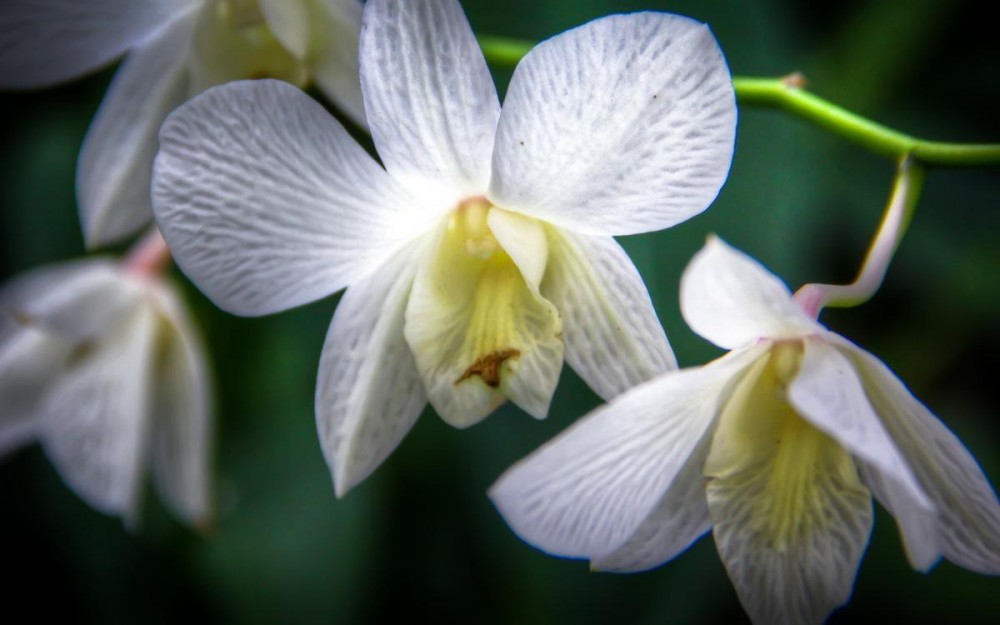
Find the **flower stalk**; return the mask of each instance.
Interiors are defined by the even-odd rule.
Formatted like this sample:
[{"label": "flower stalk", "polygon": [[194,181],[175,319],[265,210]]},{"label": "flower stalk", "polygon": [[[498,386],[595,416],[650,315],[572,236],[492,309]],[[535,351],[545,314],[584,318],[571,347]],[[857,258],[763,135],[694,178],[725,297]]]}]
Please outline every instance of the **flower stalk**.
[{"label": "flower stalk", "polygon": [[[779,78],[734,77],[733,82],[738,101],[743,106],[775,108],[808,121],[842,138],[878,155],[895,160],[911,157],[924,165],[961,167],[1000,164],[1000,144],[972,144],[931,141],[914,137],[877,123],[834,104],[806,90],[802,76],[798,73]],[[497,65],[513,67],[534,44],[516,39],[481,35],[478,39],[488,61]]]},{"label": "flower stalk", "polygon": [[880,288],[892,258],[908,226],[923,186],[924,168],[912,158],[906,157],[900,161],[890,198],[881,223],[855,280],[848,285],[808,284],[801,287],[795,295],[795,299],[810,316],[816,318],[823,307],[854,307],[868,301]]}]

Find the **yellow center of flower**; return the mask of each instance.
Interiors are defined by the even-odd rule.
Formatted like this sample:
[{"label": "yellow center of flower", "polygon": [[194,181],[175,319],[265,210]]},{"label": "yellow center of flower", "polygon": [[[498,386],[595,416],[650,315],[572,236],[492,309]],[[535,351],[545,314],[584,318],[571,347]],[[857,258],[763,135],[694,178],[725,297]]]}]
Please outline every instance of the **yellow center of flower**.
[{"label": "yellow center of flower", "polygon": [[717,515],[721,522],[736,524],[753,535],[757,543],[766,549],[782,552],[803,546],[830,527],[837,510],[848,509],[844,502],[867,500],[869,493],[861,484],[853,460],[842,447],[799,415],[787,400],[787,388],[799,371],[803,347],[801,341],[778,341],[747,373],[724,408],[704,470],[709,480],[708,493],[714,521]]},{"label": "yellow center of flower", "polygon": [[[308,83],[309,75],[303,60],[297,58],[282,46],[269,27],[266,17],[257,0],[208,0],[198,16],[193,39],[194,53],[191,60],[192,80],[192,91],[196,93],[214,85],[241,79],[275,78],[303,87]],[[287,0],[294,3],[302,0]]]},{"label": "yellow center of flower", "polygon": [[548,248],[545,231],[538,221],[495,207],[482,197],[463,200],[447,218],[436,245],[417,273],[406,314],[406,335],[434,405],[446,420],[462,426],[478,420],[509,398],[533,414],[543,414],[562,363],[561,322],[553,306],[540,295],[539,288],[547,260]]}]

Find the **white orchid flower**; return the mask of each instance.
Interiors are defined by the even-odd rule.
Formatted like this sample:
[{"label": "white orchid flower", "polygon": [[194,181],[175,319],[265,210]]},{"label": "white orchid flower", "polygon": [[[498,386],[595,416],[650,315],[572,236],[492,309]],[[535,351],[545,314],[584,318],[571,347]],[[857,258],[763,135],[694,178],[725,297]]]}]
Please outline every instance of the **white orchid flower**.
[{"label": "white orchid flower", "polygon": [[984,474],[964,446],[877,358],[823,327],[801,309],[782,282],[751,259],[714,239],[690,263],[681,282],[684,318],[697,333],[731,353],[705,366],[667,373],[624,394],[594,412],[501,476],[489,494],[509,525],[526,541],[554,555],[590,559],[593,568],[623,572],[649,569],[674,558],[711,527],[721,557],[746,611],[755,623],[819,623],[849,597],[872,524],[872,495],[896,517],[911,566],[925,572],[942,556],[963,567],[982,573],[1000,574],[1000,505]]},{"label": "white orchid flower", "polygon": [[157,148],[157,131],[169,112],[188,99],[214,85],[238,79],[273,77],[301,86],[313,83],[356,123],[365,124],[358,77],[357,52],[362,6],[358,0],[5,0],[0,6],[0,90],[46,87],[86,74],[126,54],[125,58],[87,134],[79,157],[76,186],[82,226],[88,247],[104,246],[132,235],[148,224],[152,216],[149,196],[152,164]]},{"label": "white orchid flower", "polygon": [[409,1],[373,0],[366,3],[361,39],[361,80],[367,115],[384,170],[321,107],[289,85],[273,81],[235,83],[209,91],[173,114],[163,126],[154,177],[154,212],[181,269],[222,308],[241,315],[268,314],[312,301],[346,287],[323,347],[316,401],[319,435],[339,496],[365,477],[396,447],[428,401],[448,424],[462,428],[477,423],[508,398],[536,418],[545,417],[564,358],[598,394],[606,398],[677,365],[640,277],[614,236],[667,228],[707,208],[729,172],[735,129],[735,101],[730,75],[719,47],[706,25],[663,13],[641,13],[600,19],[538,45],[517,65],[502,113],[494,84],[462,9],[454,0]]},{"label": "white orchid flower", "polygon": [[174,288],[163,280],[150,275],[144,263],[150,254],[140,254],[123,263],[106,259],[88,259],[37,269],[11,282],[0,295],[0,455],[37,439],[70,487],[92,506],[105,513],[122,516],[128,526],[134,524],[148,467],[162,498],[183,521],[200,527],[209,521],[210,394],[203,347]]}]

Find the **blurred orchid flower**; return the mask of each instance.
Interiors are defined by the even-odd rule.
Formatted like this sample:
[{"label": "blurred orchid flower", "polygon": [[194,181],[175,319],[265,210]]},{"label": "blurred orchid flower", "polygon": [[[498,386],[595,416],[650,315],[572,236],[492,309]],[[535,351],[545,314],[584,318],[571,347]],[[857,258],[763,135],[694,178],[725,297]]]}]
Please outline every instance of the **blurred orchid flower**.
[{"label": "blurred orchid flower", "polygon": [[103,513],[122,516],[128,526],[135,522],[146,471],[150,466],[159,493],[177,516],[191,525],[205,525],[209,520],[210,393],[203,348],[173,287],[155,274],[148,262],[166,248],[156,233],[140,252],[122,263],[106,259],[88,259],[37,269],[9,283],[0,293],[0,453],[38,440],[65,480],[78,495]]},{"label": "blurred orchid flower", "polygon": [[744,607],[755,623],[818,623],[848,599],[872,524],[872,494],[896,517],[911,566],[925,572],[942,556],[961,566],[981,573],[1000,574],[1000,505],[983,472],[960,441],[874,356],[824,328],[798,306],[782,282],[754,261],[714,238],[692,261],[682,279],[682,312],[693,330],[731,353],[705,366],[667,373],[622,395],[585,418],[505,473],[491,489],[490,496],[512,529],[527,542],[555,555],[590,559],[594,568],[623,572],[650,569],[675,557],[709,529]]},{"label": "blurred orchid flower", "polygon": [[517,65],[502,112],[488,68],[460,5],[453,0],[414,2],[371,0],[365,4],[360,66],[366,113],[384,170],[320,106],[289,85],[273,81],[236,83],[208,91],[172,114],[162,128],[154,179],[154,211],[180,267],[218,306],[241,315],[263,315],[307,303],[349,286],[334,315],[323,351],[315,403],[320,438],[339,496],[368,475],[399,443],[427,402],[453,427],[470,427],[508,399],[538,419],[545,416],[565,358],[595,392],[607,398],[677,365],[639,274],[613,236],[667,228],[702,211],[712,202],[727,175],[732,155],[736,116],[733,86],[722,52],[706,25],[664,13],[640,13],[599,19],[538,45]]},{"label": "blurred orchid flower", "polygon": [[5,0],[0,6],[0,89],[19,89],[43,87],[69,80],[105,65],[123,54],[127,54],[88,132],[78,161],[77,190],[81,221],[87,246],[94,247],[116,242],[141,230],[151,219],[149,188],[158,129],[168,113],[186,100],[212,86],[237,79],[273,77],[301,86],[312,82],[358,124],[365,124],[357,73],[357,52],[362,6],[355,0]]}]

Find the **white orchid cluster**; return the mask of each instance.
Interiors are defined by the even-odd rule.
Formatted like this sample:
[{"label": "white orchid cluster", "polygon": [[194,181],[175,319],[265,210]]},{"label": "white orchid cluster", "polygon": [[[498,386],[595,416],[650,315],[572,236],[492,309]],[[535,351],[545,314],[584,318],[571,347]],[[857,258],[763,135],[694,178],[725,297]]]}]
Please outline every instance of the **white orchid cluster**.
[{"label": "white orchid cluster", "polygon": [[[345,289],[323,346],[315,404],[319,438],[339,497],[370,475],[401,442],[427,403],[451,426],[469,428],[509,400],[536,419],[547,415],[564,359],[607,404],[510,469],[489,491],[500,513],[525,541],[555,555],[588,559],[597,570],[638,571],[670,561],[710,529],[745,611],[757,623],[818,623],[847,600],[872,526],[872,496],[896,517],[913,568],[928,570],[941,556],[977,572],[1000,574],[1000,505],[984,474],[965,448],[877,358],[828,330],[767,269],[713,237],[691,263],[680,285],[683,313],[692,330],[731,353],[700,368],[679,369],[641,277],[614,237],[666,229],[704,211],[729,175],[736,131],[736,101],[726,60],[707,26],[681,16],[649,12],[601,18],[536,45],[516,67],[502,107],[480,47],[457,0],[207,0],[94,0],[90,2],[11,0],[0,11],[0,87],[41,87],[84,73],[127,53],[81,152],[77,187],[83,231],[90,246],[119,241],[155,220],[159,230],[122,261],[86,260],[36,272],[10,285],[0,297],[0,451],[38,439],[73,489],[101,510],[134,519],[144,466],[150,465],[165,500],[191,524],[209,519],[211,425],[204,355],[162,267],[171,259],[221,309],[248,316],[277,313]],[[312,82],[354,123],[370,130],[378,161],[325,109],[299,89]]]}]

